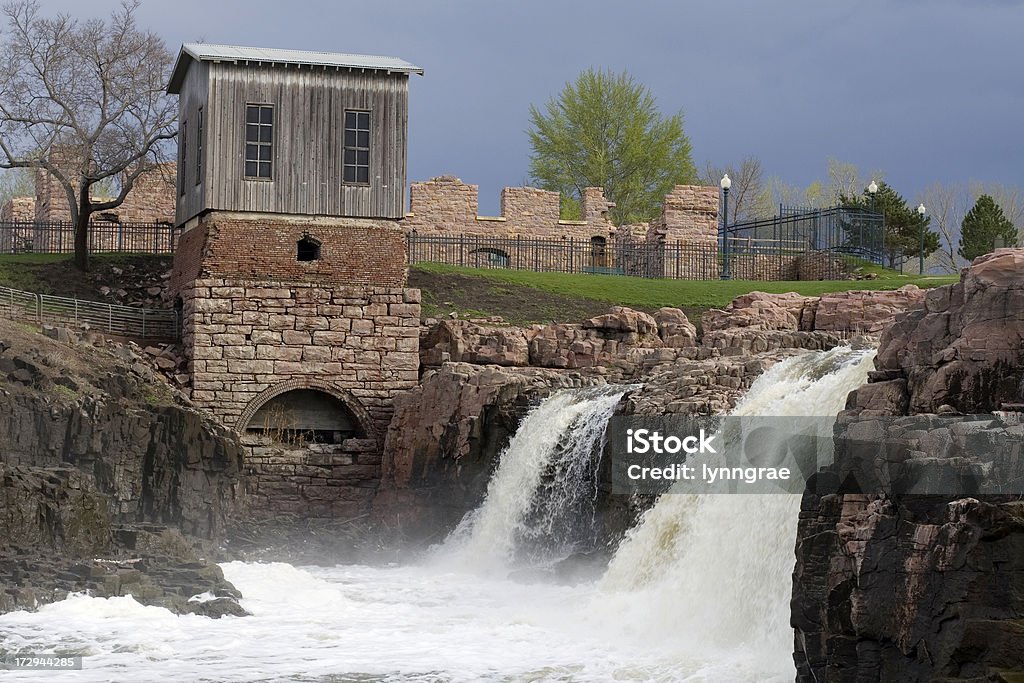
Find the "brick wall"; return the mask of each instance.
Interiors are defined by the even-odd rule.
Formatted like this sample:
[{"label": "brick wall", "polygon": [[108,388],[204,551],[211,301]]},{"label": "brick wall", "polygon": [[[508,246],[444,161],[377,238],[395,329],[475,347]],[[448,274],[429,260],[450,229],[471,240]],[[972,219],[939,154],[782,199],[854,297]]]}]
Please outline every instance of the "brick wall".
[{"label": "brick wall", "polygon": [[[214,212],[200,218],[196,227],[186,230],[180,239],[171,280],[171,288],[178,291],[190,280],[201,276],[247,278],[265,278],[269,280],[285,281],[380,285],[396,287],[404,287],[407,277],[405,238],[398,221],[348,218],[304,217],[269,214],[247,214]],[[297,245],[306,235],[321,243],[321,258],[313,261],[297,261]]]}]

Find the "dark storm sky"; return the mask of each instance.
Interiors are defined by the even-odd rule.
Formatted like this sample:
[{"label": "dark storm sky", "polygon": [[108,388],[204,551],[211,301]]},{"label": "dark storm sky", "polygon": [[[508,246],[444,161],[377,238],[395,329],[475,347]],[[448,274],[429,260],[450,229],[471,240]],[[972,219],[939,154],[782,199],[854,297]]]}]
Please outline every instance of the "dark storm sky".
[{"label": "dark storm sky", "polygon": [[[358,2],[235,0],[144,1],[139,22],[157,30],[175,52],[180,42],[191,41],[395,55],[424,67],[427,75],[411,79],[410,181],[450,173],[481,186],[481,213],[496,212],[500,187],[522,184],[528,174],[527,107],[545,102],[581,70],[591,66],[628,71],[652,90],[663,112],[683,111],[698,168],[707,160],[723,166],[753,154],[762,160],[766,173],[800,187],[824,175],[827,157],[886,172],[886,178],[908,198],[930,183],[981,180],[1024,186],[1024,0],[871,0],[858,2],[811,0],[688,2],[593,1],[584,3],[526,0],[441,2],[405,0]],[[43,12],[66,11],[78,16],[105,16],[116,3],[106,0],[47,0]]]}]

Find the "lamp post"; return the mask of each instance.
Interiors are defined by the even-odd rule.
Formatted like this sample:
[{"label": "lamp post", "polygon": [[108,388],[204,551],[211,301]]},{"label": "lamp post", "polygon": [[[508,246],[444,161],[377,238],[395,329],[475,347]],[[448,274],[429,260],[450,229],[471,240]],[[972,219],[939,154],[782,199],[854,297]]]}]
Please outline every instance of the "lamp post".
[{"label": "lamp post", "polygon": [[872,212],[876,211],[875,210],[875,196],[879,188],[876,182],[872,179],[866,189],[869,195],[870,199],[870,207]]},{"label": "lamp post", "polygon": [[922,203],[918,205],[917,210],[920,219],[919,242],[919,274],[923,276],[924,264],[924,244],[925,226],[924,217],[926,213],[926,208]]},{"label": "lamp post", "polygon": [[728,236],[727,228],[728,226],[728,196],[731,185],[731,181],[728,174],[724,174],[720,181],[720,186],[723,193],[723,223],[722,234],[723,256],[723,267],[721,279],[726,280],[730,279],[730,262]]}]

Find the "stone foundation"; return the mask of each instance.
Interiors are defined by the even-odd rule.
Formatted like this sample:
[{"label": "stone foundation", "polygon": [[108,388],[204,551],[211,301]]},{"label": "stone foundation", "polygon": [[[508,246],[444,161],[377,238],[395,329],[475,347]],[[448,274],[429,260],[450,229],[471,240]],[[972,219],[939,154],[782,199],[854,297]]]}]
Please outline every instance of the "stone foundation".
[{"label": "stone foundation", "polygon": [[388,287],[340,286],[217,278],[195,280],[192,286],[180,293],[183,301],[184,339],[193,378],[192,400],[218,416],[226,425],[241,429],[262,404],[285,390],[313,387],[336,396],[357,414],[364,410],[367,432],[382,434],[391,418],[393,396],[415,386],[418,380],[419,290]]}]

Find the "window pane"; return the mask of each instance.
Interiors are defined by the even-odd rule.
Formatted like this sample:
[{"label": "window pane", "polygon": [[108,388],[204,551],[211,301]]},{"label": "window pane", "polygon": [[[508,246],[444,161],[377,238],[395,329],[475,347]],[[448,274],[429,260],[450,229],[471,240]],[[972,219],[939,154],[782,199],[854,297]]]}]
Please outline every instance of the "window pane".
[{"label": "window pane", "polygon": [[369,137],[369,131],[360,131],[358,134],[358,147],[367,148],[370,146]]},{"label": "window pane", "polygon": [[356,143],[356,132],[353,130],[346,129],[344,143],[346,147],[354,147]]},{"label": "window pane", "polygon": [[246,109],[246,123],[257,123],[259,119],[259,107],[252,105],[248,105]]},{"label": "window pane", "polygon": [[246,147],[245,157],[246,161],[250,161],[258,159],[258,145],[252,144],[247,144]]},{"label": "window pane", "polygon": [[356,176],[355,167],[347,164],[344,168],[344,182],[355,182]]},{"label": "window pane", "polygon": [[272,126],[261,126],[259,132],[259,138],[260,142],[268,143],[272,141]]},{"label": "window pane", "polygon": [[366,150],[359,150],[357,153],[357,164],[363,166],[368,166],[369,162],[369,152]]},{"label": "window pane", "polygon": [[356,151],[353,149],[344,149],[344,158],[343,163],[346,165],[354,165],[356,162]]},{"label": "window pane", "polygon": [[266,107],[261,107],[260,114],[260,122],[264,124],[273,124],[273,108],[268,106]]},{"label": "window pane", "polygon": [[271,160],[271,146],[267,145],[260,145],[259,148],[259,159],[262,161],[267,161]]},{"label": "window pane", "polygon": [[252,161],[245,161],[245,175],[251,177],[255,177],[257,174],[257,163]]},{"label": "window pane", "polygon": [[272,166],[270,162],[260,162],[260,177],[269,178],[271,177],[271,172]]},{"label": "window pane", "polygon": [[246,142],[253,142],[257,141],[259,132],[259,126],[251,124],[246,124]]},{"label": "window pane", "polygon": [[355,128],[356,124],[356,116],[355,112],[347,111],[345,114],[345,128]]},{"label": "window pane", "polygon": [[358,128],[364,130],[369,130],[369,112],[358,112]]},{"label": "window pane", "polygon": [[364,183],[368,182],[368,168],[364,167],[357,167],[357,182]]}]

